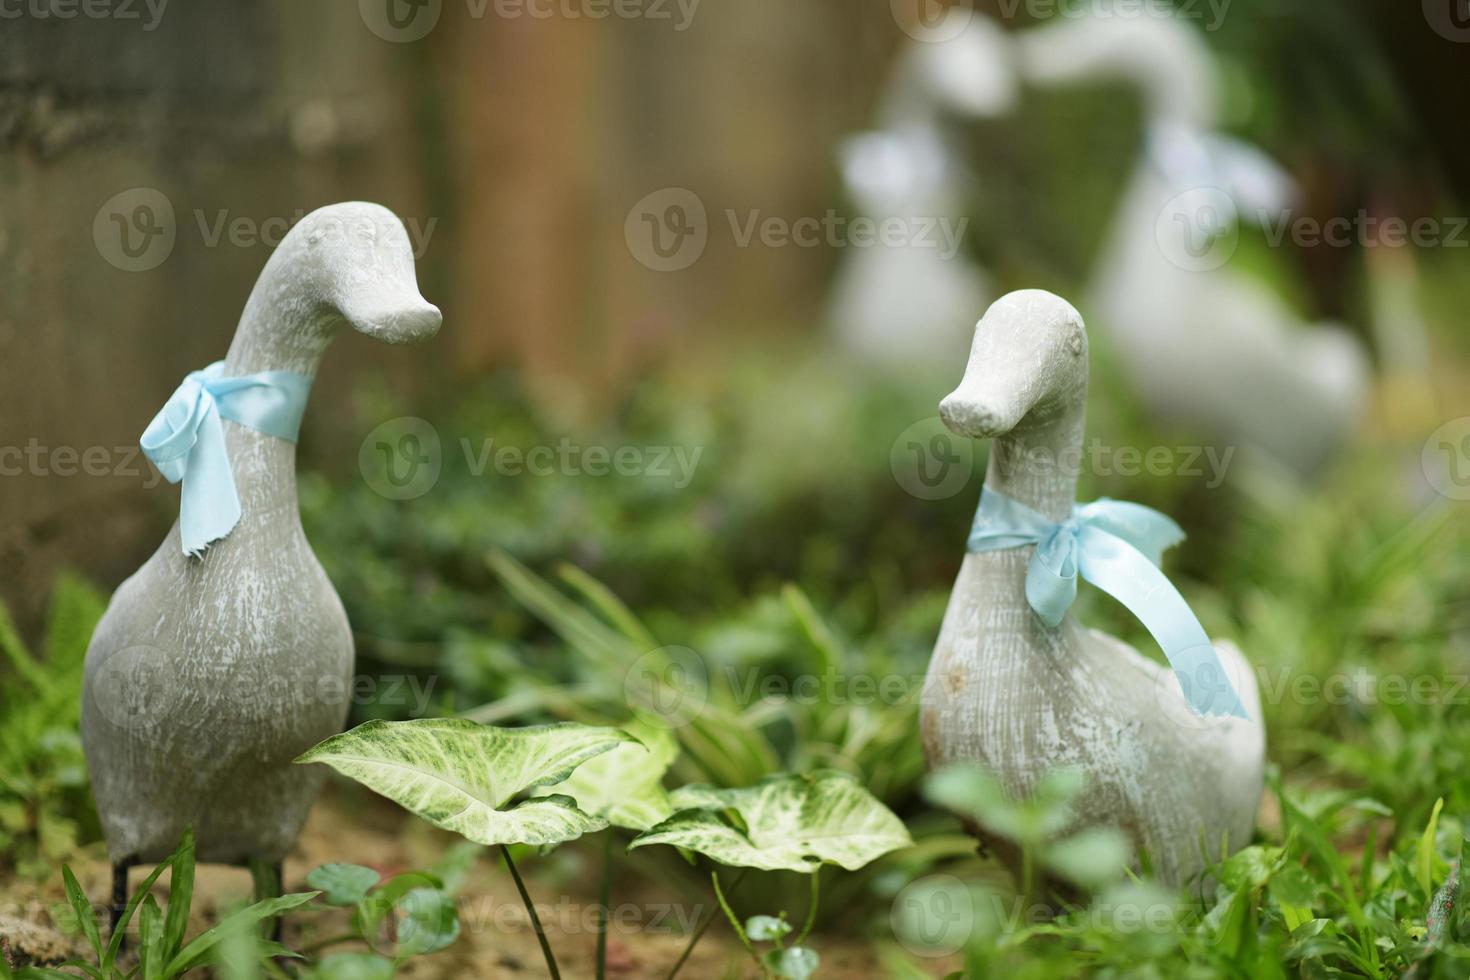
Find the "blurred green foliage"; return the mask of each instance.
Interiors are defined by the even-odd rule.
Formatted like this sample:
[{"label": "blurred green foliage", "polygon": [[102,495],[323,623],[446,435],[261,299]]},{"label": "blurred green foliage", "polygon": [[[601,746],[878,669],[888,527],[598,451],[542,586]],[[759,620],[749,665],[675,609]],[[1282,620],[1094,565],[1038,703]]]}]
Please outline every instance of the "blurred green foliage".
[{"label": "blurred green foliage", "polygon": [[89,585],[65,575],[54,588],[40,656],[31,653],[21,641],[5,608],[0,604],[0,658],[9,671],[0,674],[0,834],[0,868],[10,867],[26,878],[50,876],[58,862],[73,853],[78,844],[101,836],[91,799],[79,731],[83,663],[93,628],[104,610],[103,600]]}]

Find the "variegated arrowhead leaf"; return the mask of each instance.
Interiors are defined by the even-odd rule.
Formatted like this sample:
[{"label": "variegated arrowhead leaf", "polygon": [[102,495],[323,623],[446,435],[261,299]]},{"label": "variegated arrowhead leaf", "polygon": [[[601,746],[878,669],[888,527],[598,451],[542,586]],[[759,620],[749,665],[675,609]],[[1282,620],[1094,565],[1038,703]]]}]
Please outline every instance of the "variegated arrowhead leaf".
[{"label": "variegated arrowhead leaf", "polygon": [[808,775],[778,774],[745,788],[721,789],[699,784],[674,790],[669,800],[677,812],[634,840],[630,847],[664,843],[695,851],[726,865],[812,873],[823,863],[833,863],[852,871],[891,851],[913,844],[901,820],[848,774],[825,769]]},{"label": "variegated arrowhead leaf", "polygon": [[518,728],[495,728],[460,719],[425,719],[397,722],[374,720],[322,742],[295,760],[299,763],[324,763],[402,805],[429,822],[485,845],[520,843],[538,845],[558,843],[606,828],[607,820],[582,812],[571,798],[561,795],[534,797],[506,810],[502,808],[513,798],[535,787],[563,782],[580,764],[633,738],[616,729],[563,724]]},{"label": "variegated arrowhead leaf", "polygon": [[583,812],[604,818],[614,825],[637,831],[647,830],[674,812],[662,783],[663,777],[678,754],[678,744],[671,732],[635,721],[624,728],[639,741],[624,743],[582,765],[563,783],[556,786],[556,792],[572,797]]}]

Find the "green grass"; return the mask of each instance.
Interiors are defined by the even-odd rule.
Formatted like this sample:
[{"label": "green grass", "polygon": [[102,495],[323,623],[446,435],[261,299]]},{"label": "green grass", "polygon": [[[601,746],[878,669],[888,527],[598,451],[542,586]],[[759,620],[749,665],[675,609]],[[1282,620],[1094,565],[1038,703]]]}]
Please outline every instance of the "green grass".
[{"label": "green grass", "polygon": [[[1167,893],[1143,876],[1092,884],[1081,902],[1044,921],[1015,914],[1015,884],[998,865],[977,856],[955,820],[924,801],[915,701],[804,696],[789,686],[803,678],[896,678],[910,695],[927,663],[979,489],[983,450],[970,486],[952,498],[926,503],[903,492],[889,467],[890,448],[907,425],[929,416],[947,378],[888,385],[791,350],[668,373],[607,408],[596,425],[553,426],[537,416],[505,378],[426,407],[364,393],[358,407],[363,432],[392,415],[422,414],[439,428],[445,469],[434,490],[416,501],[388,502],[351,474],[303,475],[304,524],[350,611],[363,673],[415,673],[435,682],[432,709],[505,725],[561,719],[620,724],[631,714],[629,678],[686,664],[681,648],[696,652],[705,712],[679,732],[683,750],[675,780],[744,786],[771,771],[834,767],[855,773],[908,823],[918,844],[858,875],[824,875],[824,927],[891,936],[891,913],[910,884],[953,875],[972,902],[961,952],[977,976],[1466,976],[1467,934],[1456,893],[1470,786],[1470,534],[1463,509],[1425,489],[1415,439],[1365,438],[1313,487],[1302,491],[1238,462],[1222,489],[1185,477],[1085,476],[1082,495],[1130,498],[1168,511],[1191,535],[1167,567],[1213,635],[1235,639],[1259,670],[1273,779],[1256,840],[1216,871],[1210,888]],[[46,650],[32,657],[1,621],[0,645],[9,660],[0,793],[0,861],[39,873],[96,832],[74,733],[81,653],[101,603],[70,581],[59,587]],[[689,487],[654,478],[472,475],[458,442],[554,446],[563,435],[582,445],[703,447]],[[1099,349],[1090,432],[1112,445],[1187,445],[1188,435],[1151,429]],[[1140,625],[1112,601],[1085,587],[1076,610],[1085,621],[1153,650]],[[755,911],[804,908],[804,883],[772,874],[746,883],[738,899]],[[694,894],[706,885],[671,853],[642,866],[670,889]],[[897,976],[924,959],[896,937],[881,944]],[[403,705],[360,704],[356,717],[403,717]],[[1157,911],[1161,925],[1139,928],[1129,915]]]}]

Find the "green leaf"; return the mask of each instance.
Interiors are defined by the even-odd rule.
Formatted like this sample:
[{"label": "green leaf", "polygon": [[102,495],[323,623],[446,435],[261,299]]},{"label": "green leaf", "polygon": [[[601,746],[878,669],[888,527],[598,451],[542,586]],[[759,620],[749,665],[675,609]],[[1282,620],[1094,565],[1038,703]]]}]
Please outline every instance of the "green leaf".
[{"label": "green leaf", "polygon": [[62,871],[64,886],[68,900],[83,934],[99,959],[103,956],[103,946],[92,907],[69,866],[63,865]]},{"label": "green leaf", "polygon": [[913,844],[902,822],[849,774],[822,769],[809,775],[776,774],[742,789],[722,789],[701,785],[682,787],[670,795],[675,814],[633,840],[630,848],[662,843],[695,851],[723,864],[767,870],[790,870],[810,874],[826,861],[854,871],[886,853]]},{"label": "green leaf", "polygon": [[373,869],[349,863],[329,863],[315,869],[307,875],[307,884],[323,893],[323,900],[329,905],[342,907],[353,906],[361,902],[371,888],[378,884],[381,876]]},{"label": "green leaf", "polygon": [[797,946],[782,950],[772,950],[764,957],[765,965],[778,976],[790,980],[807,980],[818,968],[820,961],[818,954],[810,948]]},{"label": "green leaf", "polygon": [[400,955],[421,955],[436,952],[452,944],[461,933],[456,904],[452,897],[441,890],[433,888],[415,888],[404,896],[396,906],[401,915],[397,928]]},{"label": "green leaf", "polygon": [[144,899],[139,915],[139,928],[140,964],[143,980],[161,980],[167,958],[165,947],[162,921],[163,915],[157,902],[151,894]]},{"label": "green leaf", "polygon": [[259,902],[234,912],[214,927],[197,937],[176,954],[168,964],[164,974],[174,976],[203,963],[214,948],[225,936],[233,931],[273,917],[312,900],[319,895],[318,891],[285,895]]},{"label": "green leaf", "polygon": [[103,972],[109,973],[120,951],[127,927],[137,909],[164,871],[170,867],[172,859],[158,865],[134,892],[110,937],[108,947],[100,965]]},{"label": "green leaf", "polygon": [[1280,908],[1285,923],[1289,932],[1293,932],[1301,926],[1314,919],[1313,910],[1318,888],[1312,878],[1301,867],[1289,866],[1272,877],[1269,886],[1270,894]]},{"label": "green leaf", "polygon": [[567,723],[523,728],[492,728],[461,719],[425,719],[401,722],[372,721],[324,741],[295,760],[299,763],[322,762],[402,805],[429,822],[485,845],[520,843],[538,845],[560,843],[607,827],[607,820],[582,812],[571,798],[561,794],[529,799],[510,809],[502,809],[512,798],[533,788],[562,782],[586,761],[633,739],[623,731]]},{"label": "green leaf", "polygon": [[745,930],[749,938],[755,941],[766,942],[774,941],[790,933],[792,928],[790,924],[783,919],[766,915],[757,915],[749,918],[745,925]]},{"label": "green leaf", "polygon": [[1095,826],[1050,845],[1046,850],[1045,863],[1054,871],[1078,885],[1091,889],[1107,884],[1122,877],[1132,855],[1132,845],[1126,834],[1114,828]]},{"label": "green leaf", "polygon": [[168,908],[164,924],[163,935],[164,959],[172,958],[182,946],[187,927],[192,900],[195,871],[195,837],[193,829],[189,826],[184,832],[179,845],[171,859],[172,867]]},{"label": "green leaf", "polygon": [[1418,843],[1417,858],[1415,869],[1417,881],[1426,894],[1432,895],[1436,866],[1436,853],[1435,849],[1439,815],[1445,802],[1442,797],[1437,799],[1425,830]]},{"label": "green leaf", "polygon": [[394,966],[391,961],[375,955],[359,953],[339,953],[325,957],[311,975],[316,980],[390,980],[394,975]]},{"label": "green leaf", "polygon": [[583,764],[564,782],[556,787],[557,792],[572,797],[583,812],[605,819],[613,825],[644,832],[674,812],[662,783],[663,777],[678,754],[678,744],[671,732],[635,721],[623,727],[638,740],[621,744]]}]

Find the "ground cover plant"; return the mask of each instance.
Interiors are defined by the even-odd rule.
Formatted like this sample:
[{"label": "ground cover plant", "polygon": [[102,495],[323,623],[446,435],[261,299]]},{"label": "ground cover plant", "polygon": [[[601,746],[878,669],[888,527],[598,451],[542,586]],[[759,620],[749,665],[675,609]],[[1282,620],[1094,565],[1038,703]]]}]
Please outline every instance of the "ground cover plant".
[{"label": "ground cover plant", "polygon": [[[1295,488],[1243,463],[1223,485],[1088,471],[1082,493],[1139,500],[1177,515],[1194,541],[1171,572],[1212,634],[1232,636],[1258,667],[1273,770],[1254,841],[1185,889],[1162,889],[1117,834],[1061,835],[1073,776],[1059,772],[1041,799],[1008,801],[979,772],[924,772],[913,697],[833,697],[856,678],[893,679],[909,695],[923,674],[979,485],[935,503],[912,498],[895,477],[890,449],[904,428],[933,409],[900,392],[859,386],[788,356],[812,401],[841,409],[778,422],[685,378],[651,386],[580,438],[639,444],[701,438],[711,455],[684,492],[650,482],[475,477],[447,466],[442,486],[408,505],[384,500],[348,474],[308,476],[303,516],[356,624],[365,675],[418,677],[432,694],[420,707],[371,696],[356,703],[352,738],[369,741],[404,724],[494,740],[567,729],[591,739],[566,762],[498,781],[476,810],[428,809],[426,820],[465,823],[469,862],[538,901],[569,884],[601,908],[651,888],[703,910],[671,944],[659,974],[718,950],[736,975],[843,976],[842,937],[874,935],[872,969],[905,978],[957,971],[977,976],[1463,976],[1470,950],[1461,898],[1470,747],[1464,683],[1470,631],[1470,534],[1459,505],[1424,489],[1416,439],[1372,432],[1314,489]],[[103,969],[63,885],[62,862],[78,870],[101,853],[73,732],[83,650],[102,603],[96,592],[69,578],[57,584],[45,639],[34,654],[4,629],[6,722],[0,801],[7,902],[44,893],[94,969]],[[458,872],[353,866],[350,854],[336,866],[287,875],[319,895],[288,912],[282,948],[270,946],[268,924],[216,944],[264,975],[387,976],[415,959],[434,964],[468,942]],[[854,868],[782,857],[753,798],[853,784],[899,823],[907,840]],[[559,437],[533,414],[480,391],[436,419],[444,435],[511,432],[522,443]],[[1093,424],[1111,444],[1173,446],[1182,437],[1150,429],[1104,377]],[[1147,638],[1123,610],[1084,591],[1079,616],[1148,650]],[[979,853],[965,823],[1018,843],[1029,871],[1014,877],[993,853]],[[147,975],[138,953],[158,934],[146,897],[137,904],[123,970]],[[549,921],[543,938],[563,965],[576,951]],[[622,936],[603,929],[599,961],[616,966]],[[764,448],[776,429],[789,454],[770,463]],[[416,813],[426,802],[408,790],[388,794]],[[406,411],[379,396],[365,413]],[[43,968],[92,975],[56,960]],[[481,775],[504,771],[486,755]],[[155,913],[166,924],[176,894]],[[350,806],[330,819],[360,820]]]}]

